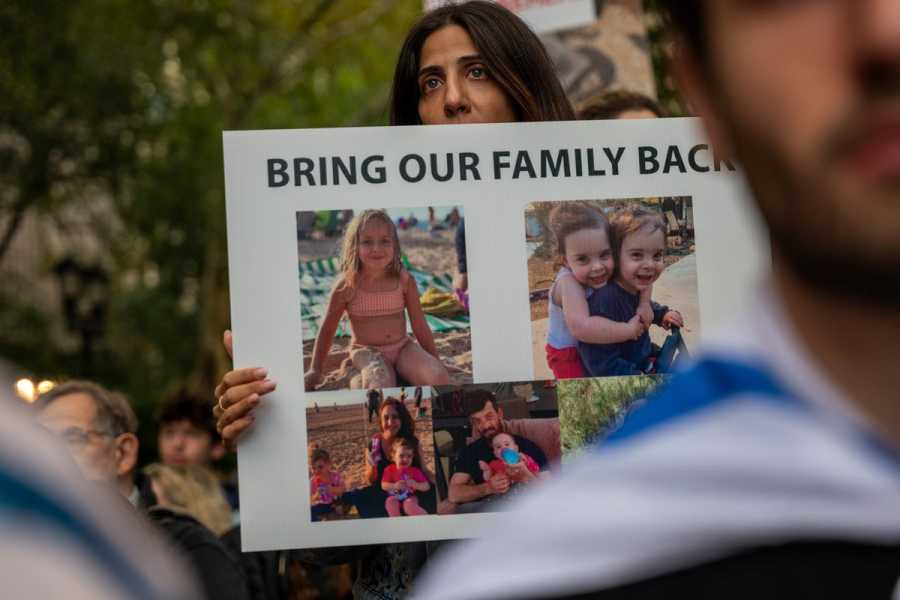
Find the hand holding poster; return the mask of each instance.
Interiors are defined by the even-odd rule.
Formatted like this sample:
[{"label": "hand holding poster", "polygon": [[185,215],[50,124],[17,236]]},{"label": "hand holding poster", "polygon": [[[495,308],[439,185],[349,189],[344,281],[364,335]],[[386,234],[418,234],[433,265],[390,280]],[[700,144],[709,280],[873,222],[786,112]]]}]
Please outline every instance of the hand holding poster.
[{"label": "hand holding poster", "polygon": [[[597,418],[579,399],[585,381],[546,383],[551,341],[535,324],[553,328],[549,314],[558,258],[575,267],[578,257],[554,251],[549,216],[557,206],[583,207],[614,221],[635,208],[659,226],[648,236],[626,234],[617,253],[608,235],[567,236],[564,244],[588,243],[584,255],[604,254],[608,267],[587,272],[588,318],[601,316],[634,331],[615,344],[578,343],[575,350],[593,375],[664,374],[671,357],[659,353],[668,346],[677,353],[698,343],[709,327],[728,318],[745,299],[767,255],[734,167],[714,157],[691,119],[630,122],[585,122],[225,133],[225,158],[235,366],[264,366],[278,386],[258,412],[257,422],[242,442],[239,460],[245,549],[349,545],[476,536],[510,492],[551,479],[564,453],[591,437],[580,425]],[[640,312],[645,293],[649,316],[623,322],[628,301]],[[633,379],[612,378],[595,392],[610,395]],[[417,406],[403,397],[403,386],[424,388]],[[444,302],[460,307],[444,315],[425,311]],[[369,378],[383,389],[376,399],[366,397]],[[637,267],[625,268],[622,247]],[[315,360],[317,376],[303,383]],[[443,333],[457,340],[441,347]]]}]

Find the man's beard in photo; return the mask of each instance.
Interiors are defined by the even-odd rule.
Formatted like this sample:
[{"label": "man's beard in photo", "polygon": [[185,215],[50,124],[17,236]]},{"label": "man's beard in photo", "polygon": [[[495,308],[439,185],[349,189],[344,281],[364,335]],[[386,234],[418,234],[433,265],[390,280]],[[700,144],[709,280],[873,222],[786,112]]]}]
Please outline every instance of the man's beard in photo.
[{"label": "man's beard in photo", "polygon": [[768,226],[774,251],[780,257],[796,279],[825,294],[896,310],[900,296],[900,181],[895,182],[892,191],[879,190],[878,194],[896,202],[896,222],[886,224],[896,229],[896,234],[873,245],[866,235],[869,206],[860,201],[856,214],[846,217],[856,199],[839,196],[829,185],[829,167],[836,167],[836,157],[849,146],[850,133],[836,132],[819,152],[818,168],[806,174],[792,169],[783,149],[774,141],[780,132],[756,132],[739,124],[732,111],[727,114],[737,154],[755,196],[757,204]]}]

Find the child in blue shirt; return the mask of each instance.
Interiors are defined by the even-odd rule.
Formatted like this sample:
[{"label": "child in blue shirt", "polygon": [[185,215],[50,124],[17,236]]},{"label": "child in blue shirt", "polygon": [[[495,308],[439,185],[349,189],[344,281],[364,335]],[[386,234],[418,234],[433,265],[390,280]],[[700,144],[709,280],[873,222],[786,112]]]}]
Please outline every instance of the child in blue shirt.
[{"label": "child in blue shirt", "polygon": [[[636,205],[620,210],[611,220],[615,269],[613,280],[607,285],[594,291],[588,301],[590,315],[603,317],[615,322],[627,322],[636,316],[642,293],[650,290],[663,271],[666,240],[664,220],[655,213]],[[651,355],[652,347],[647,330],[651,323],[645,323],[644,333],[634,340],[608,344],[579,343],[579,355],[588,376],[613,376],[642,374],[641,367]],[[653,324],[669,329],[673,326],[682,327],[684,323],[681,313],[651,301]]]}]

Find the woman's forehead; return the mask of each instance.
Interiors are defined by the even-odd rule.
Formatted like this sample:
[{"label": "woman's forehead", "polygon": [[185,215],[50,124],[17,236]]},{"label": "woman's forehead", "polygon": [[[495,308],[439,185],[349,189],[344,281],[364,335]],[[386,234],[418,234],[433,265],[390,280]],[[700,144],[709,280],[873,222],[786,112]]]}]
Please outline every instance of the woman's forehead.
[{"label": "woman's forehead", "polygon": [[447,25],[432,33],[425,41],[419,54],[419,71],[432,67],[445,67],[453,64],[463,57],[479,55],[479,51],[468,32],[459,25]]}]

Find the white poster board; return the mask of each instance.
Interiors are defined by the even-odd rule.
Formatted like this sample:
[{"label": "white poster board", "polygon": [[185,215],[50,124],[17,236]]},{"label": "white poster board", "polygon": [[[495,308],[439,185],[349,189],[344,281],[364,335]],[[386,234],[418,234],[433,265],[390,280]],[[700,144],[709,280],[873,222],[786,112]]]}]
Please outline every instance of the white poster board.
[{"label": "white poster board", "polygon": [[[267,395],[251,431],[241,441],[239,458],[243,550],[334,546],[478,536],[488,522],[503,518],[502,513],[437,515],[311,522],[307,426],[307,412],[326,408],[336,411],[360,391],[305,392],[303,382],[302,296],[298,278],[298,212],[386,208],[411,214],[429,207],[459,207],[465,219],[470,305],[471,377],[475,383],[535,380],[525,212],[531,203],[573,200],[690,196],[698,309],[702,319],[701,337],[734,315],[748,298],[768,259],[767,246],[739,174],[712,156],[694,119],[657,120],[224,132],[224,152],[232,321],[236,367],[265,366],[279,387]],[[456,166],[453,176],[439,183],[427,171],[419,179],[420,165],[430,168],[431,155],[444,173],[448,155]],[[333,156],[345,167],[335,184]],[[327,182],[322,180],[320,166],[328,167]],[[468,166],[462,178],[459,166],[462,158]]]},{"label": "white poster board", "polygon": [[[496,2],[519,16],[538,34],[587,25],[596,20],[595,4],[594,0],[496,0]],[[429,11],[447,4],[447,0],[425,0],[425,10]]]}]

